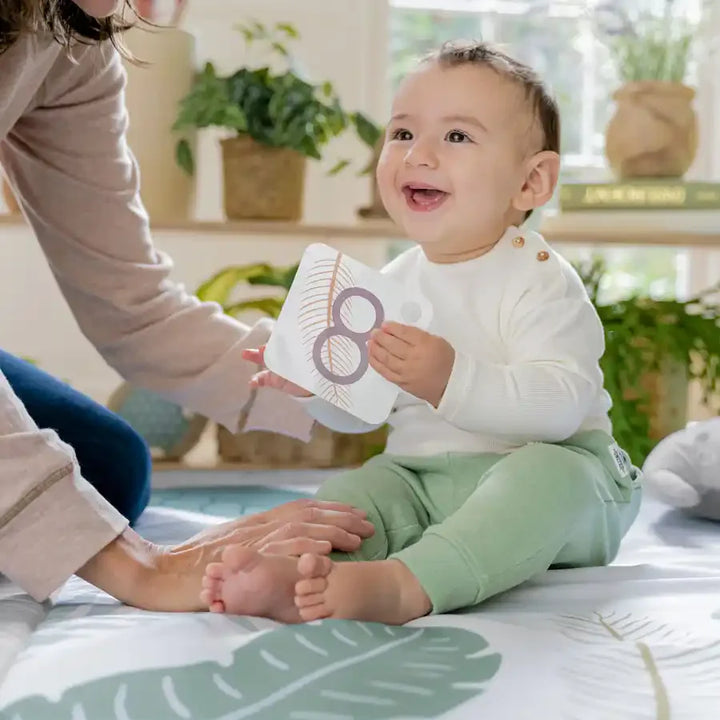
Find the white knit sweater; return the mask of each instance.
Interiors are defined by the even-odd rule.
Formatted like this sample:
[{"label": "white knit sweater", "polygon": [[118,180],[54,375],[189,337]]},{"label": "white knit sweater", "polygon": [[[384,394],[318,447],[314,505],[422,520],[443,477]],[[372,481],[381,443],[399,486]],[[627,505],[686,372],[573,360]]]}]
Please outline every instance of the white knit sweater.
[{"label": "white knit sweater", "polygon": [[[420,247],[411,248],[382,271],[425,295],[435,310],[430,332],[446,339],[456,351],[455,362],[446,390],[438,408],[402,392],[389,420],[392,429],[386,451],[399,455],[430,455],[449,452],[505,453],[531,442],[559,442],[582,430],[599,429],[611,432],[608,413],[611,403],[598,362],[604,351],[603,327],[577,273],[567,261],[552,250],[540,234],[510,226],[493,250],[475,260],[454,264],[430,263]],[[366,432],[373,428],[321,399],[302,400],[306,410],[320,423],[340,432]]]}]

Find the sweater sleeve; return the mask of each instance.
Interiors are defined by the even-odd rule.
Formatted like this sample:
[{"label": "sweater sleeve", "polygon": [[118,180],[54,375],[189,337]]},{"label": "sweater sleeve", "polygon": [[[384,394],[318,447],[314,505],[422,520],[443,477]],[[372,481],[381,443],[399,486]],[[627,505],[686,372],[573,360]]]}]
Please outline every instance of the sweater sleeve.
[{"label": "sweater sleeve", "polygon": [[44,600],[80,567],[124,530],[128,522],[81,476],[72,448],[61,442],[55,431],[38,429],[0,372],[0,573],[8,577],[38,601]]},{"label": "sweater sleeve", "polygon": [[603,378],[598,362],[604,351],[604,336],[601,322],[580,281],[570,269],[557,268],[540,279],[532,277],[513,303],[503,327],[506,356],[503,362],[493,362],[457,351],[453,370],[437,412],[461,429],[501,437],[516,442],[558,442],[571,436],[579,429],[602,386]]},{"label": "sweater sleeve", "polygon": [[[249,397],[248,382],[255,368],[241,357],[242,349],[263,344],[269,336],[270,326],[265,322],[250,328],[224,315],[216,304],[202,303],[168,278],[173,266],[167,256],[152,246],[148,218],[140,200],[137,165],[126,143],[127,114],[124,105],[125,73],[115,48],[109,45],[75,47],[72,59],[60,54],[33,106],[16,124],[0,148],[0,158],[60,286],[81,329],[110,365],[128,380],[209,417],[234,431]],[[312,421],[298,405],[277,393],[268,401],[263,398],[249,409],[248,427],[273,430],[308,439]]]}]

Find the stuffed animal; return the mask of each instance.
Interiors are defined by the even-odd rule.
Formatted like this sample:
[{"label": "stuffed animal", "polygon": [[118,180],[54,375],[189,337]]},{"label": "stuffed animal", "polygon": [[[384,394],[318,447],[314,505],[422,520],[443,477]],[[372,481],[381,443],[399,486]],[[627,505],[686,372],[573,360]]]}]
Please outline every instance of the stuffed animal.
[{"label": "stuffed animal", "polygon": [[720,521],[720,416],[695,423],[663,439],[648,456],[643,466],[644,482],[649,491],[670,504],[696,516]]}]

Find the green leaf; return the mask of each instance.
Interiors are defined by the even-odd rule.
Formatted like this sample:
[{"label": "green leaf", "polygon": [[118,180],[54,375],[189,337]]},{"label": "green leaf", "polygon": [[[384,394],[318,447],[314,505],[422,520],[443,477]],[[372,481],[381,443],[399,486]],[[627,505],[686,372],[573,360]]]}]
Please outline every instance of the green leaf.
[{"label": "green leaf", "polygon": [[350,165],[350,160],[346,159],[341,159],[334,165],[332,167],[328,172],[328,176],[335,176],[348,166]]},{"label": "green leaf", "polygon": [[267,264],[254,264],[242,266],[233,266],[223,269],[201,285],[196,292],[197,297],[202,301],[209,302],[215,302],[224,307],[228,304],[232,291],[241,283],[248,282],[253,277],[270,274],[274,268]]},{"label": "green leaf", "polygon": [[254,310],[259,311],[273,318],[277,318],[282,310],[284,299],[268,297],[264,298],[252,299],[238,302],[225,307],[225,314],[236,317],[246,312]]},{"label": "green leaf", "polygon": [[499,671],[501,655],[488,650],[488,643],[482,636],[464,629],[445,627],[394,627],[345,621],[325,621],[319,624],[287,626],[265,633],[235,650],[225,663],[208,661],[182,667],[172,663],[165,667],[120,673],[70,688],[55,702],[40,694],[28,696],[2,709],[3,716],[20,720],[70,720],[74,718],[151,718],[155,720],[178,720],[179,716],[196,720],[277,720],[281,718],[357,717],[366,720],[383,720],[390,717],[438,718],[481,694]]},{"label": "green leaf", "polygon": [[359,137],[367,145],[372,148],[376,146],[382,135],[382,128],[375,123],[362,113],[356,112],[351,117]]},{"label": "green leaf", "polygon": [[268,29],[264,24],[256,20],[252,22],[252,26],[255,32],[256,38],[262,38],[267,37],[268,33]]},{"label": "green leaf", "polygon": [[255,37],[254,32],[249,28],[243,24],[238,24],[233,27],[243,34],[245,41],[249,44],[251,44]]},{"label": "green leaf", "polygon": [[181,139],[176,146],[176,162],[187,174],[192,175],[194,174],[194,162],[191,148],[189,142],[185,139]]},{"label": "green leaf", "polygon": [[282,22],[278,22],[275,26],[277,30],[284,33],[288,38],[295,39],[299,39],[300,36],[296,28],[292,24]]},{"label": "green leaf", "polygon": [[278,41],[273,41],[271,44],[272,48],[284,57],[289,57],[289,52],[284,44]]}]

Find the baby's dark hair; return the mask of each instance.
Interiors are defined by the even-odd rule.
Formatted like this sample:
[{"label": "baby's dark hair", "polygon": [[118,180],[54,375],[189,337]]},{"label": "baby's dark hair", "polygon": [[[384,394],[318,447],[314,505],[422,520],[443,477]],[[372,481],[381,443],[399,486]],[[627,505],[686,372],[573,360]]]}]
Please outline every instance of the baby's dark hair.
[{"label": "baby's dark hair", "polygon": [[[542,131],[542,146],[540,150],[560,153],[560,117],[558,105],[537,73],[530,67],[516,60],[500,50],[487,43],[478,41],[453,41],[446,43],[438,50],[426,56],[423,62],[434,62],[443,67],[456,67],[466,65],[475,65],[492,69],[496,73],[523,88],[525,96]],[[525,220],[531,215],[532,211],[528,211],[525,216]]]}]

